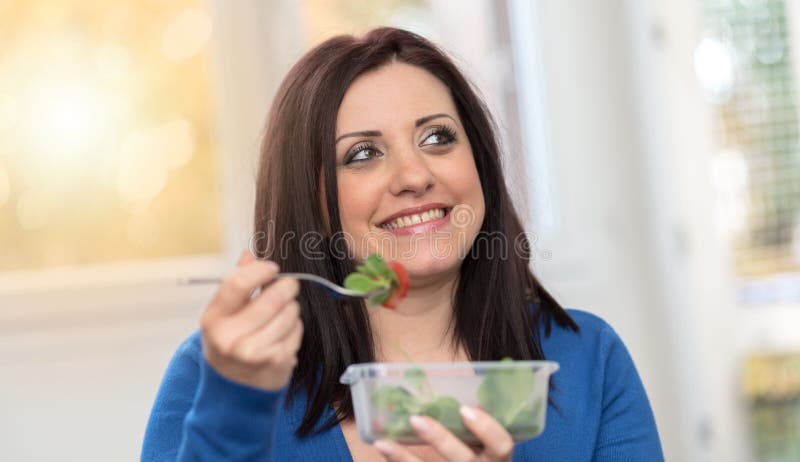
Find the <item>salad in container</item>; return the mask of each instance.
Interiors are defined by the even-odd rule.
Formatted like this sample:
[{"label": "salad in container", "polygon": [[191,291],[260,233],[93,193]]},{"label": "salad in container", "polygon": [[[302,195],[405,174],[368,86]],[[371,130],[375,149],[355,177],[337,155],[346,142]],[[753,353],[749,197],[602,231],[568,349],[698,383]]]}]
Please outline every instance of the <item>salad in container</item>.
[{"label": "salad in container", "polygon": [[[410,425],[409,418],[414,415],[426,415],[436,420],[467,444],[482,444],[464,425],[459,410],[462,405],[477,407],[493,416],[509,433],[516,442],[536,437],[544,430],[550,375],[558,370],[559,364],[551,361],[516,361],[506,358],[500,361],[446,363],[367,363],[350,365],[340,378],[340,382],[350,386],[357,429],[362,440],[368,443],[381,439],[388,439],[403,443],[422,443]],[[353,291],[364,293],[379,293],[369,298],[371,305],[392,309],[405,295],[408,288],[408,276],[404,268],[396,262],[386,262],[378,254],[372,254],[344,282],[345,287]]]},{"label": "salad in container", "polygon": [[459,412],[461,405],[477,407],[493,416],[509,433],[516,442],[536,437],[544,430],[548,396],[549,376],[559,368],[557,363],[550,361],[515,361],[506,359],[500,361],[449,363],[366,363],[350,365],[340,378],[341,383],[349,385],[353,402],[356,425],[361,439],[369,444],[382,438],[410,444],[422,443],[410,425],[409,418],[413,415],[426,415],[436,420],[462,441],[471,445],[482,444],[464,425]]}]

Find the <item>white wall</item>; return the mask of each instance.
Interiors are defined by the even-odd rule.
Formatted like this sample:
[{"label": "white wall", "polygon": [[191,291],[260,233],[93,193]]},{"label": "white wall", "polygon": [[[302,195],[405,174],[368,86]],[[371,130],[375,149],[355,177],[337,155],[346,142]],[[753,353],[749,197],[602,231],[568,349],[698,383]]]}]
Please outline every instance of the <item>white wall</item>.
[{"label": "white wall", "polygon": [[86,289],[6,293],[0,297],[3,314],[0,324],[0,441],[4,460],[45,462],[52,461],[110,461],[137,460],[147,415],[166,364],[179,341],[196,328],[198,315],[208,296],[208,288],[183,288],[162,284],[130,286],[121,285],[91,290]]},{"label": "white wall", "polygon": [[[537,2],[543,44],[543,59],[552,150],[552,190],[558,205],[554,231],[540,234],[539,248],[552,252],[551,260],[538,260],[536,268],[545,282],[566,305],[597,313],[614,326],[630,350],[651,399],[667,460],[688,460],[688,437],[683,412],[686,403],[678,382],[673,327],[664,287],[658,277],[657,245],[652,230],[652,207],[659,207],[647,177],[647,151],[641,133],[638,82],[632,40],[644,40],[632,26],[628,2],[623,1],[589,2],[578,0],[561,0],[557,2]],[[530,169],[529,182],[537,182],[537,171]]]},{"label": "white wall", "polygon": [[[650,131],[653,136],[648,144],[648,152],[660,154],[664,167],[674,179],[672,213],[683,242],[681,254],[672,259],[666,254],[662,261],[672,263],[673,279],[683,278],[685,293],[672,298],[671,309],[682,321],[683,329],[675,335],[683,343],[679,359],[691,358],[696,364],[691,374],[683,373],[683,388],[691,391],[688,413],[703,422],[704,429],[692,443],[694,460],[748,461],[753,459],[746,425],[747,420],[741,385],[744,361],[752,353],[798,351],[800,340],[796,326],[800,325],[800,309],[796,306],[746,307],[735,298],[737,283],[731,262],[731,248],[727,238],[715,229],[715,192],[710,183],[709,166],[719,146],[716,138],[712,107],[701,93],[693,65],[693,52],[703,33],[697,0],[659,0],[646,3],[649,7],[640,8],[642,16],[658,26],[662,40],[659,48],[649,54],[650,73],[658,84],[650,91],[659,93],[659,114],[649,116],[652,121],[659,119],[660,132]],[[788,20],[793,44],[797,43],[797,1],[787,0]]]}]

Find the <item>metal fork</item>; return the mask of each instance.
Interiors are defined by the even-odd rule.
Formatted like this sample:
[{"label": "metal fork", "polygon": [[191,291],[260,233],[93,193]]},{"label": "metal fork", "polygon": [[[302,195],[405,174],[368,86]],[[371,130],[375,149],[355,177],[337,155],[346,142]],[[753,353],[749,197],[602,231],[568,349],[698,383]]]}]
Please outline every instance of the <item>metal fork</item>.
[{"label": "metal fork", "polygon": [[[276,279],[289,277],[316,283],[324,287],[337,298],[344,296],[348,297],[369,298],[386,293],[389,289],[375,289],[366,293],[345,288],[317,275],[306,273],[280,273],[275,276]],[[185,285],[204,284],[218,284],[222,282],[222,278],[218,277],[191,277],[187,278],[182,278],[178,280],[179,284]]]}]

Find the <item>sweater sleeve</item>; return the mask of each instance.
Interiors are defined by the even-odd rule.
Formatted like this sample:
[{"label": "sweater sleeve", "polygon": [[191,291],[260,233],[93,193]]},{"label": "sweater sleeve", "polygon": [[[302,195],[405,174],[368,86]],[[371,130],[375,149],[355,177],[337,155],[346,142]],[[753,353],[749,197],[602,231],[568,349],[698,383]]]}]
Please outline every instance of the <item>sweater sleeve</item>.
[{"label": "sweater sleeve", "polygon": [[603,386],[603,392],[600,428],[593,458],[593,462],[664,461],[663,454],[652,410],[644,388],[629,352],[619,337],[610,326],[605,325],[604,340],[603,344],[606,362]]},{"label": "sweater sleeve", "polygon": [[188,462],[213,461],[269,461],[276,413],[284,390],[269,392],[253,388],[230,381],[215,371],[204,359],[196,336],[184,342],[171,360],[161,384],[146,428],[141,457],[141,462],[172,461]]}]

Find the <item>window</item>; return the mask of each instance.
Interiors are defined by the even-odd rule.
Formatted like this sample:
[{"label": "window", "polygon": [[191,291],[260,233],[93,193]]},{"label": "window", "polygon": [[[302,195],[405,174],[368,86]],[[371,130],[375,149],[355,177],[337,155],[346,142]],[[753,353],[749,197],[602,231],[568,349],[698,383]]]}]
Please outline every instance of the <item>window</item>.
[{"label": "window", "polygon": [[711,167],[711,177],[718,194],[720,214],[717,218],[718,229],[732,240],[735,271],[744,280],[741,293],[744,302],[752,305],[800,300],[800,157],[800,134],[798,130],[797,91],[790,50],[791,44],[788,31],[786,6],[783,0],[738,1],[700,0],[705,33],[695,52],[695,68],[707,96],[715,106],[718,150]]},{"label": "window", "polygon": [[74,0],[54,2],[0,2],[0,128],[0,271],[6,271],[217,253],[221,247],[216,161],[208,50],[213,24],[203,1],[194,0],[156,1],[120,0],[115,2]]},{"label": "window", "polygon": [[772,461],[793,461],[800,460],[800,355],[793,354],[773,355],[750,356],[745,364],[744,387],[751,416],[750,424],[754,445],[759,460]]}]

